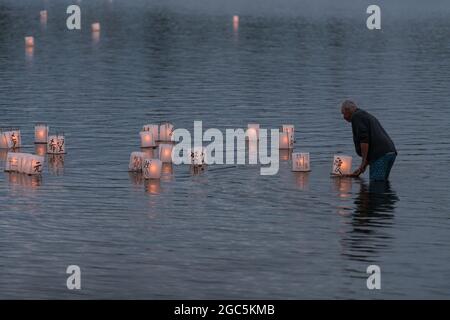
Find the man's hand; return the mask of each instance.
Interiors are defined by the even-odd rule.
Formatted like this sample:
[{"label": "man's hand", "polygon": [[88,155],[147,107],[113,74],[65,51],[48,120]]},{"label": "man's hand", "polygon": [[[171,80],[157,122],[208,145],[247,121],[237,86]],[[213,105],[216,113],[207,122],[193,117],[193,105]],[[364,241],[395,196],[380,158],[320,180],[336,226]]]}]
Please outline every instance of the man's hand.
[{"label": "man's hand", "polygon": [[363,173],[364,173],[367,167],[367,164],[361,164],[361,166],[351,174],[348,176],[353,177],[358,177]]}]

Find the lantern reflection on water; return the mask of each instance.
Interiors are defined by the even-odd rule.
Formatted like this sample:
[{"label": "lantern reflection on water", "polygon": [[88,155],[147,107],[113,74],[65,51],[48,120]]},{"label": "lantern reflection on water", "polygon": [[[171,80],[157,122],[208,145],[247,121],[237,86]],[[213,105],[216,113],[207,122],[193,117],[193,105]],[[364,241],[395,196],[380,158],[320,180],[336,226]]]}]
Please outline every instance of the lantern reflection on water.
[{"label": "lantern reflection on water", "polygon": [[100,27],[100,23],[98,22],[94,22],[96,23],[92,23],[91,28],[92,32],[100,32],[101,28]]},{"label": "lantern reflection on water", "polygon": [[55,135],[52,135],[48,137],[47,149],[47,153],[50,154],[64,154],[66,153],[65,144],[65,139],[64,135],[60,135],[59,134]]},{"label": "lantern reflection on water", "polygon": [[279,135],[279,149],[293,149],[294,145],[294,134],[291,132],[281,132]]},{"label": "lantern reflection on water", "polygon": [[295,172],[295,178],[297,187],[301,190],[305,191],[309,189],[309,172]]},{"label": "lantern reflection on water", "polygon": [[35,144],[35,154],[39,156],[45,156],[45,155],[47,152],[47,146],[44,144]]},{"label": "lantern reflection on water", "polygon": [[282,149],[280,150],[279,151],[279,157],[280,161],[288,161],[292,159],[292,149]]},{"label": "lantern reflection on water", "polygon": [[172,138],[174,127],[170,122],[162,122],[159,127],[159,141],[167,142],[171,142],[172,140]]},{"label": "lantern reflection on water", "polygon": [[47,10],[43,10],[41,11],[40,12],[40,20],[41,24],[45,24],[47,23],[48,13],[47,15]]},{"label": "lantern reflection on water", "polygon": [[144,184],[146,193],[153,194],[160,194],[161,191],[160,180],[152,179],[148,180],[145,180]]},{"label": "lantern reflection on water", "polygon": [[159,147],[159,159],[160,159],[162,163],[171,163],[172,161],[172,153],[173,145],[169,144],[160,144]]},{"label": "lantern reflection on water", "polygon": [[130,156],[129,165],[129,171],[142,171],[144,159],[148,157],[147,156],[146,153],[142,152],[132,152]]},{"label": "lantern reflection on water", "polygon": [[37,124],[35,127],[35,143],[47,143],[49,127],[45,124]]},{"label": "lantern reflection on water", "polygon": [[42,176],[40,175],[25,175],[20,173],[12,172],[11,172],[7,175],[9,175],[9,183],[14,185],[18,185],[32,189],[34,189],[42,185]]},{"label": "lantern reflection on water", "polygon": [[343,175],[347,175],[351,173],[352,162],[352,158],[351,156],[339,155],[335,155],[334,157],[332,169],[332,175],[342,176]]},{"label": "lantern reflection on water", "polygon": [[58,176],[63,175],[64,171],[64,166],[65,158],[64,154],[50,154],[52,155],[48,155],[48,164],[49,172],[53,175]]},{"label": "lantern reflection on water", "polygon": [[153,132],[147,131],[142,131],[140,132],[141,146],[143,148],[151,148],[156,147],[156,142],[152,133]]},{"label": "lantern reflection on water", "polygon": [[145,179],[160,179],[161,177],[162,162],[158,159],[146,159],[148,158],[144,159],[143,166],[142,171],[143,169],[143,175]]},{"label": "lantern reflection on water", "polygon": [[334,180],[334,191],[337,192],[340,198],[346,199],[351,197],[352,185],[352,181],[353,179],[349,177],[337,177],[331,180]]},{"label": "lantern reflection on water", "polygon": [[308,153],[293,153],[292,158],[292,171],[294,171],[305,172],[310,171],[310,154]]}]

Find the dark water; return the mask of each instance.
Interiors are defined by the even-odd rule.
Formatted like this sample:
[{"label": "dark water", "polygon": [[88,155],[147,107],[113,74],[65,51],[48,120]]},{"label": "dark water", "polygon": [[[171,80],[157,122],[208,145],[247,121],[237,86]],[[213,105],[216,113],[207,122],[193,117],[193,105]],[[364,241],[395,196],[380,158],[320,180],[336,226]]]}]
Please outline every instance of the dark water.
[{"label": "dark water", "polygon": [[[172,1],[166,6],[155,2],[99,1],[82,2],[82,31],[68,31],[65,27],[67,1],[24,1],[0,0],[0,127],[21,127],[25,147],[20,151],[33,152],[34,122],[46,121],[53,131],[65,131],[68,153],[64,158],[49,158],[41,180],[0,172],[0,298],[440,298],[447,298],[450,290],[450,202],[448,197],[450,68],[450,10],[424,8],[403,10],[399,4],[383,13],[382,31],[372,32],[365,28],[365,4],[359,4],[349,11],[328,9],[311,8],[305,13],[297,3],[291,11],[286,0],[274,11],[268,1],[261,7],[239,5],[240,23],[238,32],[232,29],[233,2],[204,8]],[[192,175],[186,165],[169,168],[159,184],[145,182],[127,172],[129,153],[140,150],[138,132],[142,124],[170,120],[179,128],[192,128],[194,120],[202,120],[205,127],[228,128],[242,127],[253,121],[269,128],[292,122],[296,127],[296,150],[311,152],[312,170],[309,174],[291,173],[288,155],[282,154],[278,176],[260,176],[258,165],[231,168],[211,167],[202,175]],[[389,185],[369,184],[367,176],[359,180],[329,178],[332,155],[340,151],[354,156],[350,126],[341,119],[338,104],[346,97],[354,98],[361,106],[378,117],[395,142],[399,152]],[[377,292],[366,289],[366,267],[372,263],[381,266],[383,288]],[[73,263],[82,269],[82,291],[66,290],[66,268]],[[97,19],[103,25],[99,40],[93,39],[88,25]],[[35,35],[36,46],[33,52],[24,51],[23,36]],[[46,6],[50,15],[46,27],[39,24],[39,11]],[[2,172],[6,152],[0,152]]]}]

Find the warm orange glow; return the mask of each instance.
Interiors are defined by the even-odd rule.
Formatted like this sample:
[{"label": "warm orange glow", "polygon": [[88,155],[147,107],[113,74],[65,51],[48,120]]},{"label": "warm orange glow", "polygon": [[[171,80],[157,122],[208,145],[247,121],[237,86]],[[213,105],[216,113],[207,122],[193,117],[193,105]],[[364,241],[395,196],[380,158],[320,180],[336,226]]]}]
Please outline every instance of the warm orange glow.
[{"label": "warm orange glow", "polygon": [[91,26],[92,32],[100,32],[100,23],[96,22],[97,23],[93,23]]},{"label": "warm orange glow", "polygon": [[25,46],[28,47],[33,47],[34,45],[34,37],[30,36],[26,36],[28,37],[25,37]]}]

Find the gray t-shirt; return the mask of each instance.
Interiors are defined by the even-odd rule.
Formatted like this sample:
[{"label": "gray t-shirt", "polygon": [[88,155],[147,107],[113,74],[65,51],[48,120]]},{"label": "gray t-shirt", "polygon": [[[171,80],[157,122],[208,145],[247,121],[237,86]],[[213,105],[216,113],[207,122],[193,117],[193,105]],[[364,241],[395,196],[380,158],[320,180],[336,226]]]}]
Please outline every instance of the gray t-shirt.
[{"label": "gray t-shirt", "polygon": [[359,156],[362,156],[360,143],[369,143],[368,160],[369,164],[384,155],[391,152],[397,153],[394,143],[376,118],[367,112],[361,109],[357,109],[352,116],[351,120],[352,126],[353,136],[356,152]]}]

